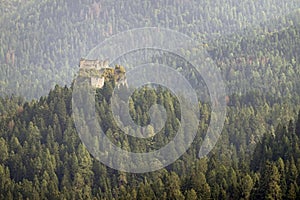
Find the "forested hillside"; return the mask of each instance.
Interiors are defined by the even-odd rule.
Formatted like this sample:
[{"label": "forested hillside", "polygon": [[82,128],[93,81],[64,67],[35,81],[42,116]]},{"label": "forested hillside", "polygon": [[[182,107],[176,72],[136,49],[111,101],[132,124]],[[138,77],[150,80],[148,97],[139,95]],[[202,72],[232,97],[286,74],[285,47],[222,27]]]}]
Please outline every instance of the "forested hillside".
[{"label": "forested hillside", "polygon": [[[200,105],[203,120],[199,129],[198,134],[191,148],[176,162],[165,169],[145,174],[133,174],[112,170],[93,158],[79,139],[71,115],[71,107],[72,89],[57,86],[46,96],[37,101],[27,102],[15,97],[1,99],[1,120],[0,141],[1,145],[0,184],[0,199],[90,199],[94,197],[98,199],[239,199],[296,199],[300,195],[298,190],[300,165],[299,152],[300,118],[293,112],[292,107],[269,103],[265,95],[259,96],[254,93],[248,94],[261,106],[251,106],[249,99],[237,98],[231,104],[236,106],[228,108],[228,114],[222,136],[214,150],[206,158],[198,159],[197,154],[210,115],[208,106],[204,104]],[[168,120],[163,133],[143,142],[125,135],[116,128],[111,120],[111,114],[104,94],[110,93],[112,83],[106,83],[103,89],[97,91],[96,99],[98,111],[101,115],[101,125],[110,139],[117,145],[125,149],[136,152],[147,152],[150,148],[163,146],[172,136],[173,131],[179,125],[175,114],[170,112],[177,112],[176,99],[166,90],[155,90],[147,87],[134,94],[131,112],[135,119],[141,123],[147,123],[147,110],[149,105],[142,104],[149,101],[144,98],[148,96],[164,104],[175,106],[167,108],[169,116],[174,116]],[[275,127],[271,126],[273,118],[280,118],[282,122]]]},{"label": "forested hillside", "polygon": [[[55,84],[70,85],[77,71],[80,58],[86,56],[91,49],[114,34],[134,28],[149,27],[153,26],[167,28],[179,31],[204,43],[208,43],[209,48],[218,38],[228,38],[235,43],[239,42],[241,38],[247,35],[256,40],[260,34],[269,37],[273,33],[294,26],[299,23],[299,10],[300,4],[299,0],[287,1],[255,1],[251,0],[243,1],[212,1],[208,0],[202,1],[183,0],[169,1],[105,1],[83,0],[45,0],[41,1],[1,1],[4,10],[12,10],[0,17],[0,39],[1,43],[0,50],[0,63],[1,67],[0,80],[0,94],[14,94],[23,96],[29,99],[37,98],[48,93],[49,89],[53,88]],[[226,58],[237,49],[229,47],[222,56]],[[288,36],[286,44],[293,43],[293,35],[286,34],[282,36]],[[263,44],[260,50],[264,53],[269,50]],[[274,62],[284,62],[283,58],[278,59]],[[257,72],[251,69],[251,73]],[[231,69],[227,67],[226,72]],[[237,36],[232,36],[237,33]]]},{"label": "forested hillside", "polygon": [[[46,0],[36,1],[4,1],[0,2],[0,61],[0,199],[163,199],[300,199],[300,82],[300,1],[256,1],[252,0],[238,1],[185,0],[149,1]],[[206,157],[199,159],[198,153],[211,119],[211,103],[198,101],[201,118],[196,137],[188,151],[172,164],[158,171],[140,174],[122,172],[107,167],[92,156],[78,136],[72,115],[72,92],[80,58],[84,57],[98,44],[113,35],[133,28],[152,27],[152,26],[172,29],[184,33],[203,44],[194,52],[205,50],[221,71],[226,87],[226,117],[223,130],[216,146]],[[133,93],[129,106],[131,118],[139,125],[147,125],[150,121],[148,110],[152,104],[158,103],[165,106],[168,118],[164,128],[155,136],[141,140],[125,134],[118,127],[113,118],[109,100],[115,84],[114,80],[106,80],[104,87],[98,90],[95,97],[100,126],[115,145],[131,152],[146,152],[161,148],[171,140],[181,124],[179,103],[175,95],[164,87],[143,87]],[[152,59],[158,62],[165,58],[177,68],[183,67],[171,57],[160,55]],[[154,135],[151,126],[148,134]],[[203,92],[204,88],[196,88]]]}]

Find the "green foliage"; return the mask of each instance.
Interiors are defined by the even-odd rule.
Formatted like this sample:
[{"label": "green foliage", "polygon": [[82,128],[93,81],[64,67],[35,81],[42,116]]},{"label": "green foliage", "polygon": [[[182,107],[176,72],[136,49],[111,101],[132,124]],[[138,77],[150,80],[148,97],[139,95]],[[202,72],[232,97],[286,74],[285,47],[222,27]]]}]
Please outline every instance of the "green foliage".
[{"label": "green foliage", "polygon": [[[257,88],[268,83],[267,90],[280,96],[287,95],[292,95],[297,88],[293,82],[299,74],[298,64],[300,59],[297,54],[299,45],[299,12],[295,12],[288,16],[282,17],[272,16],[272,21],[268,21],[266,10],[279,15],[286,15],[280,10],[292,10],[299,5],[297,0],[282,3],[276,6],[269,2],[264,2],[263,11],[261,4],[252,0],[248,0],[238,4],[233,0],[225,2],[216,2],[191,0],[185,3],[178,1],[154,1],[144,3],[135,0],[125,1],[101,1],[81,0],[69,1],[65,0],[23,1],[17,0],[9,1],[5,0],[0,2],[1,13],[7,13],[0,17],[1,30],[0,39],[1,43],[0,52],[0,94],[15,94],[23,96],[29,99],[36,98],[46,94],[55,84],[70,85],[78,69],[79,58],[86,56],[91,49],[112,35],[132,28],[149,27],[161,27],[175,30],[182,32],[204,43],[192,51],[199,52],[204,48],[208,50],[213,59],[221,69],[230,90],[240,92],[251,86]],[[233,31],[244,29],[237,34]],[[251,82],[247,81],[247,77],[252,77]],[[221,38],[213,42],[214,38]],[[261,26],[252,28],[257,24]],[[266,79],[261,74],[267,75]],[[225,37],[219,37],[223,33]],[[258,22],[253,24],[248,22]]]},{"label": "green foliage", "polygon": [[[267,133],[257,142],[252,159],[245,152],[239,156],[233,152],[243,152],[238,150],[251,145],[251,137],[247,143],[237,137],[232,136],[240,129],[243,134],[247,134],[248,130],[255,130],[256,124],[246,123],[237,125],[233,128],[231,123],[225,125],[224,135],[216,147],[209,158],[197,159],[198,144],[194,143],[187,153],[165,170],[141,175],[130,174],[118,172],[106,167],[93,158],[78,138],[71,116],[70,104],[71,100],[71,89],[56,86],[47,96],[36,101],[21,103],[13,99],[2,100],[7,116],[1,120],[0,135],[1,152],[0,167],[0,189],[3,199],[27,198],[34,199],[46,198],[51,199],[90,199],[94,198],[107,199],[207,199],[239,198],[248,199],[253,198],[280,199],[297,199],[299,194],[298,188],[299,182],[299,139],[297,134],[298,118],[294,122],[290,120],[287,126],[279,124],[274,134]],[[143,87],[132,95],[130,111],[137,123],[148,124],[148,110],[152,104],[159,103],[167,106],[167,114],[168,118],[165,128],[159,133],[149,139],[141,141],[130,136],[125,136],[114,123],[109,106],[105,99],[108,94],[112,92],[109,81],[103,88],[97,91],[96,100],[96,107],[100,115],[100,124],[110,139],[122,148],[138,152],[146,152],[164,145],[173,138],[172,133],[180,123],[176,97],[167,90],[160,88]],[[227,118],[229,122],[237,117],[241,120],[245,118],[248,122],[262,116],[253,113],[259,113],[259,108],[254,112],[252,106],[241,108],[240,112],[232,114],[237,108],[229,108],[229,114]],[[229,143],[235,143],[237,146],[230,146],[232,153],[227,151]],[[199,133],[195,141],[201,141],[203,137]],[[199,132],[205,132],[205,127],[199,126]],[[267,108],[276,111],[277,105]],[[241,98],[237,100],[242,105],[245,100]],[[207,109],[204,104],[200,104],[200,109]],[[268,113],[264,113],[263,117],[268,118]],[[228,155],[234,159],[228,161]],[[144,99],[152,99],[150,103]]]},{"label": "green foliage", "polygon": [[[72,1],[45,0],[43,1],[30,1],[26,4],[22,1],[1,1],[0,34],[0,94],[4,97],[0,98],[0,199],[299,199],[300,171],[300,112],[296,113],[299,109],[299,48],[300,44],[299,11],[290,16],[274,20],[267,26],[263,23],[255,29],[250,27],[244,30],[245,35],[233,34],[210,41],[210,37],[219,36],[222,31],[227,32],[233,27],[235,14],[240,20],[239,27],[246,27],[249,16],[252,21],[261,21],[251,14],[260,8],[259,4],[252,0],[246,1],[235,7],[230,6],[231,1],[221,5],[222,9],[218,9],[219,2],[209,0],[184,2],[180,1],[117,1],[92,1],[88,0]],[[71,83],[78,68],[78,60],[97,44],[113,34],[132,28],[144,27],[145,25],[169,28],[186,33],[195,32],[189,36],[205,41],[202,46],[186,53],[190,55],[200,53],[204,47],[222,72],[229,93],[227,97],[227,114],[224,129],[216,147],[206,158],[198,159],[197,155],[209,124],[211,107],[209,103],[199,102],[201,118],[197,135],[190,149],[173,164],[159,171],[145,174],[132,174],[115,171],[103,165],[90,155],[78,137],[72,118],[72,89],[57,86]],[[106,82],[103,88],[97,90],[96,99],[96,109],[100,113],[99,122],[108,137],[118,146],[131,152],[146,152],[158,149],[171,141],[179,127],[181,114],[178,100],[171,92],[162,88],[143,87],[132,95],[129,104],[130,115],[138,125],[148,125],[150,119],[148,111],[151,106],[157,103],[165,106],[168,118],[164,128],[154,135],[153,127],[149,126],[147,130],[152,137],[142,140],[123,134],[114,121],[110,108],[110,98],[115,84],[125,72],[124,67],[116,65],[115,69],[105,71]],[[194,71],[171,56],[160,54],[152,58],[154,62],[161,63],[165,62],[179,70],[193,83],[199,83]],[[25,102],[22,98],[14,96],[3,96],[2,93],[21,95],[28,99],[35,97],[40,99]],[[206,99],[205,86],[197,89]],[[295,6],[295,1],[286,2],[282,7]],[[281,10],[267,2],[267,9]],[[275,30],[278,23],[287,28]],[[95,138],[95,148],[99,147],[99,138]],[[127,105],[119,105],[120,112]],[[90,75],[97,76],[97,72],[92,71]],[[240,13],[250,13],[246,17]],[[50,91],[48,96],[40,97]]]}]

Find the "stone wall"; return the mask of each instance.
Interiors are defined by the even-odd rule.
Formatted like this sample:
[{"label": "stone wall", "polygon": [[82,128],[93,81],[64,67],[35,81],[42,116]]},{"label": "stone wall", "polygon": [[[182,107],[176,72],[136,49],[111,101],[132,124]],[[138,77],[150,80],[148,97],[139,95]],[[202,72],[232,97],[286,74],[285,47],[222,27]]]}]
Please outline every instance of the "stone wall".
[{"label": "stone wall", "polygon": [[80,61],[79,65],[80,69],[95,69],[108,68],[109,66],[108,67],[108,62],[107,60],[103,61],[95,60],[90,60],[82,58]]},{"label": "stone wall", "polygon": [[104,85],[105,78],[103,77],[100,78],[96,77],[91,77],[90,81],[91,79],[91,86],[97,88],[102,88]]}]

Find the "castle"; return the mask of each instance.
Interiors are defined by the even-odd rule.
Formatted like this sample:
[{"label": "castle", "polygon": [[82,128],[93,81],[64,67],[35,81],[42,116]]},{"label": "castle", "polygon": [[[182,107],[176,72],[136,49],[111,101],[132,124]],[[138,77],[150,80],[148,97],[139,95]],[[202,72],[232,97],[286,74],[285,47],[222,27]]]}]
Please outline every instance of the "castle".
[{"label": "castle", "polygon": [[89,79],[90,83],[91,86],[95,88],[102,88],[108,75],[114,77],[114,80],[117,87],[121,85],[127,86],[127,82],[125,73],[125,69],[123,66],[117,65],[113,68],[109,66],[109,64],[108,60],[103,61],[95,60],[90,60],[82,58],[81,59],[79,63],[80,73],[81,77],[85,77]]},{"label": "castle", "polygon": [[80,69],[97,69],[99,70],[105,68],[109,68],[109,64],[108,60],[103,61],[95,60],[89,60],[82,58],[81,59],[79,65]]}]

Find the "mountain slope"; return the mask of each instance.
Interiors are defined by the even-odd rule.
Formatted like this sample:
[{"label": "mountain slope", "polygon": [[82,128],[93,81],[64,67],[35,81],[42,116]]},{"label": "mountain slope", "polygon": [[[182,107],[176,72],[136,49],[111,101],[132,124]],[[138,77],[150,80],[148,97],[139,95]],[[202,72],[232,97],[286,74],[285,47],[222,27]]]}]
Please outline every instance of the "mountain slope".
[{"label": "mountain slope", "polygon": [[284,28],[292,24],[290,19],[278,21],[278,16],[284,16],[294,12],[300,6],[298,0],[288,1],[256,2],[251,0],[239,2],[234,0],[223,2],[181,0],[173,1],[150,1],[146,2],[134,1],[112,1],[70,0],[58,1],[43,0],[27,3],[21,2],[12,7],[19,8],[13,14],[5,15],[0,18],[1,27],[0,38],[1,43],[0,52],[0,90],[1,94],[16,94],[30,99],[39,97],[48,93],[49,89],[53,88],[55,84],[64,85],[70,85],[76,73],[79,59],[86,56],[88,52],[102,41],[114,34],[134,28],[139,28],[147,26],[151,26],[168,28],[182,32],[198,40],[205,42],[237,32],[244,34],[243,30],[255,27],[262,22],[271,23],[262,26],[274,30]]}]

